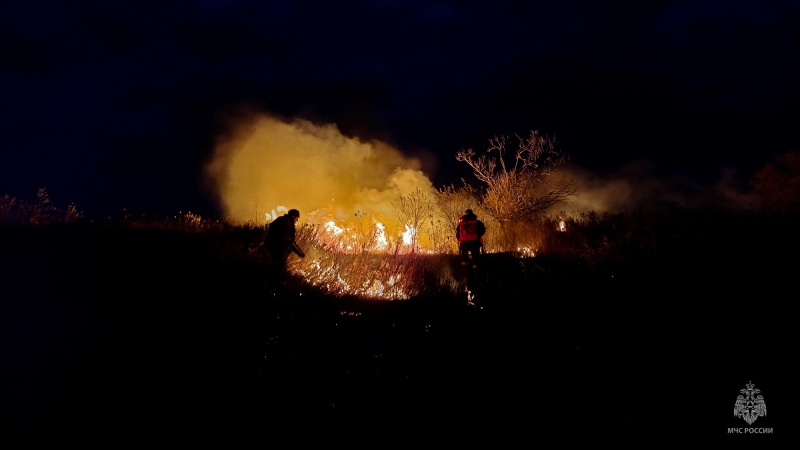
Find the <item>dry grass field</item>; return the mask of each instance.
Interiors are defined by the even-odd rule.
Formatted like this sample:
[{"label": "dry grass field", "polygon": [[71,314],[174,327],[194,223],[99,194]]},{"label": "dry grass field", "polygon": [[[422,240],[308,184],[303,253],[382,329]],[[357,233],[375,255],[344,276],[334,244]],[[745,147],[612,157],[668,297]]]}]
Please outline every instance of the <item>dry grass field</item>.
[{"label": "dry grass field", "polygon": [[[468,305],[461,281],[456,255],[428,255],[421,281],[433,286],[406,300],[382,300],[326,291],[295,275],[285,296],[273,296],[264,280],[268,264],[251,250],[258,230],[185,231],[180,228],[83,224],[4,226],[0,235],[3,280],[0,319],[3,435],[18,443],[69,442],[204,442],[209,439],[286,437],[299,427],[312,439],[316,427],[345,422],[344,428],[390,429],[406,440],[433,431],[457,440],[476,435],[502,441],[551,437],[569,441],[615,442],[699,439],[725,444],[744,437],[727,434],[727,428],[748,426],[731,413],[738,393],[751,381],[765,393],[769,414],[752,425],[774,428],[773,440],[793,429],[796,342],[793,309],[798,244],[793,219],[688,217],[683,228],[626,233],[608,223],[595,240],[574,241],[568,234],[551,237],[553,251],[531,257],[501,253],[485,254],[474,306]],[[437,268],[449,277],[447,283],[429,273]]]}]

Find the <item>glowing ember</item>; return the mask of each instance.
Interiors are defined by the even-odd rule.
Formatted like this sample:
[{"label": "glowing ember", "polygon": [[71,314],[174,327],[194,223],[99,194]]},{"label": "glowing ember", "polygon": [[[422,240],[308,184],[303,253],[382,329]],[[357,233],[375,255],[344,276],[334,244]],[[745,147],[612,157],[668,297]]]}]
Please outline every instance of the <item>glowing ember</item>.
[{"label": "glowing ember", "polygon": [[535,250],[529,247],[517,247],[517,252],[521,255],[525,257],[535,257]]}]

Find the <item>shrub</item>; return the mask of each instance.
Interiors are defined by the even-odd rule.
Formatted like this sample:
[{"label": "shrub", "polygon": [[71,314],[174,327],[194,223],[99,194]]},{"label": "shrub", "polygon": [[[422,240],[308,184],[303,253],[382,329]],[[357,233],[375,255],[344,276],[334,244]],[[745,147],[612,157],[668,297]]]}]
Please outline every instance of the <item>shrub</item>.
[{"label": "shrub", "polygon": [[55,206],[51,201],[47,192],[44,188],[40,188],[37,193],[37,199],[33,202],[18,199],[7,194],[0,197],[0,223],[4,224],[25,225],[41,225],[59,223],[75,223],[83,218],[83,213],[77,210],[76,206],[73,204],[68,205],[66,209],[61,209]]}]

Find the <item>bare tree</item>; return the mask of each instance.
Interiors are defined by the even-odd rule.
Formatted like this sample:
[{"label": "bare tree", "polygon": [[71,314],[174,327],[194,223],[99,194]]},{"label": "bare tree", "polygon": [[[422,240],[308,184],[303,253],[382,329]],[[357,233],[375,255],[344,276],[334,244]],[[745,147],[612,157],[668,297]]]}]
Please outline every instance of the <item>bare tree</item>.
[{"label": "bare tree", "polygon": [[459,151],[456,156],[456,160],[465,162],[471,167],[476,178],[486,186],[480,205],[495,219],[500,223],[501,229],[507,236],[507,244],[513,245],[514,237],[510,235],[513,229],[508,226],[509,221],[532,219],[535,214],[565,200],[576,191],[574,180],[556,173],[569,159],[556,148],[555,139],[545,136],[534,130],[525,140],[517,136],[518,146],[511,158],[507,148],[509,138],[505,136],[496,137],[489,140],[489,146],[484,154],[477,155],[473,149]]},{"label": "bare tree", "polygon": [[250,207],[252,215],[252,219],[242,221],[245,223],[250,223],[257,226],[261,225],[262,226],[266,227],[271,220],[266,214],[270,211],[263,206],[262,201],[256,195],[251,202]]},{"label": "bare tree", "polygon": [[534,130],[526,140],[518,137],[519,143],[513,159],[508,158],[507,144],[508,138],[504,136],[492,138],[486,153],[479,156],[471,149],[459,151],[455,159],[468,163],[477,179],[486,185],[485,193],[482,199],[483,207],[495,218],[500,221],[515,219],[543,210],[563,201],[576,192],[572,178],[556,176],[556,171],[567,162],[567,158],[556,148],[554,139],[545,136]]},{"label": "bare tree", "polygon": [[457,226],[459,217],[469,208],[476,209],[476,205],[479,203],[478,199],[478,195],[474,188],[463,180],[463,186],[457,188],[451,184],[438,189],[436,201],[438,207],[447,222],[454,231]]},{"label": "bare tree", "polygon": [[418,188],[406,196],[401,195],[395,200],[391,202],[395,215],[404,227],[407,226],[412,226],[412,252],[418,251],[418,233],[425,220],[430,217],[430,213],[433,209],[433,203],[429,196]]}]

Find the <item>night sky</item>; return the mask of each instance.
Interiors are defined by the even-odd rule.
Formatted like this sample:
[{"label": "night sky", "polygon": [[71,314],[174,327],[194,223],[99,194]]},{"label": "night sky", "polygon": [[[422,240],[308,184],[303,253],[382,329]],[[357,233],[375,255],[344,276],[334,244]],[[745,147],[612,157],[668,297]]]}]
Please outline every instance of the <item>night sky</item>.
[{"label": "night sky", "polygon": [[254,112],[336,126],[345,137],[381,141],[422,162],[423,172],[438,186],[469,176],[468,166],[455,161],[455,153],[464,148],[485,149],[489,138],[499,135],[526,135],[533,129],[555,137],[575,167],[609,181],[646,162],[648,175],[712,184],[725,175],[744,185],[753,172],[780,154],[800,149],[800,1],[609,1],[507,2],[383,0],[346,2],[296,1],[206,1],[66,2],[34,0],[3,5],[0,17],[0,124],[0,194],[34,200],[38,188],[45,188],[58,206],[72,203],[88,214],[107,214],[126,209],[168,214],[190,210],[206,216],[218,213],[203,178],[203,169],[233,118]]}]

